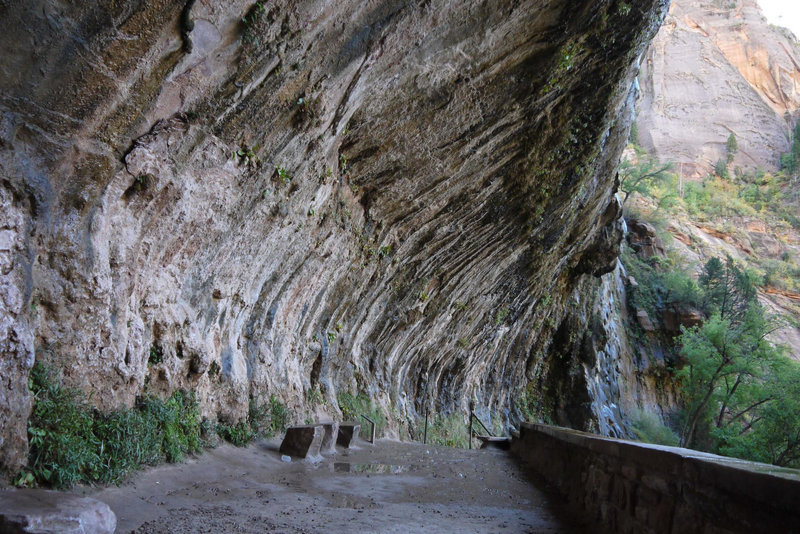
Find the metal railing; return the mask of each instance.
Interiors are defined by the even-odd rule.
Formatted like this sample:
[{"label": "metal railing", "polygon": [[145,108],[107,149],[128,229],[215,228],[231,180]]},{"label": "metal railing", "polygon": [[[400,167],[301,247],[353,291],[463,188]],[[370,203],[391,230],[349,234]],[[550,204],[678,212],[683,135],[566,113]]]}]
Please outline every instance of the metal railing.
[{"label": "metal railing", "polygon": [[473,426],[475,420],[477,421],[489,437],[493,437],[493,434],[474,412],[474,403],[470,402],[470,414],[468,426],[469,444],[469,449],[472,449],[472,441],[475,434]]},{"label": "metal railing", "polygon": [[368,441],[372,444],[374,444],[375,440],[375,436],[376,426],[375,422],[367,416],[361,413],[361,417],[371,424],[370,440]]}]

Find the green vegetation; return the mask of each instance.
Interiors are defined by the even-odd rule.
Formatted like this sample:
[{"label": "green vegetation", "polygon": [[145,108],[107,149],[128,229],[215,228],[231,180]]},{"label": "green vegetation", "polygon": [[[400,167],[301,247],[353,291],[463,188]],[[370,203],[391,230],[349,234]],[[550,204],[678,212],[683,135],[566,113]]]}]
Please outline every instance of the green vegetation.
[{"label": "green vegetation", "polygon": [[664,268],[658,260],[642,260],[627,252],[622,258],[640,285],[632,290],[633,304],[655,313],[670,303],[689,304],[701,310],[708,318],[703,324],[687,329],[683,328],[676,345],[679,363],[675,376],[684,404],[679,419],[679,440],[652,414],[640,413],[633,416],[634,431],[644,441],[672,445],[676,444],[757,461],[764,461],[783,466],[800,466],[800,365],[786,357],[765,338],[775,327],[774,319],[767,318],[757,299],[756,277],[729,257],[724,262],[714,257],[707,262],[697,283],[687,273]]},{"label": "green vegetation", "polygon": [[385,431],[386,421],[380,408],[374,405],[365,392],[361,392],[354,396],[349,392],[340,393],[337,399],[339,407],[342,412],[343,420],[363,423],[361,433],[362,438],[367,436],[369,431],[369,424],[364,421],[361,415],[365,415],[375,422],[376,430],[376,438],[381,437]]},{"label": "green vegetation", "polygon": [[118,483],[131,471],[145,465],[152,465],[163,461],[178,462],[187,454],[200,452],[200,422],[194,393],[176,392],[166,401],[150,396],[141,398],[135,408],[103,414],[92,408],[80,391],[61,386],[46,367],[37,362],[31,370],[29,387],[35,399],[28,429],[30,447],[28,465],[15,481],[19,485],[43,484],[58,488],[66,488],[78,483]]},{"label": "green vegetation", "polygon": [[797,177],[800,172],[800,121],[798,121],[795,126],[793,133],[793,141],[790,153],[782,154],[781,159],[781,167],[789,176]]},{"label": "green vegetation", "polygon": [[531,384],[529,383],[528,387],[520,393],[515,401],[515,406],[523,421],[540,421],[540,410],[537,408],[538,404],[538,398],[531,389]]},{"label": "green vegetation", "polygon": [[282,183],[287,184],[291,181],[292,178],[288,171],[285,168],[278,166],[275,167],[275,172],[277,176],[281,181]]},{"label": "green vegetation", "polygon": [[639,440],[648,443],[671,446],[677,446],[679,443],[679,438],[674,431],[662,422],[658,415],[641,410],[632,413],[631,419],[634,432]]},{"label": "green vegetation", "polygon": [[256,434],[247,421],[241,421],[232,425],[222,423],[216,424],[216,433],[223,439],[238,447],[245,446],[255,438]]},{"label": "green vegetation", "polygon": [[[635,193],[649,205],[655,204],[656,208],[648,214],[636,212],[642,204],[625,205],[626,211],[655,223],[667,216],[677,219],[686,218],[694,222],[701,222],[735,238],[739,235],[746,244],[741,225],[737,224],[736,218],[758,219],[777,231],[776,239],[781,239],[780,230],[788,230],[789,226],[800,231],[800,215],[797,211],[797,203],[800,198],[800,188],[797,178],[786,172],[768,173],[763,171],[743,172],[737,167],[734,178],[729,175],[727,162],[720,160],[716,171],[701,181],[689,181],[678,188],[676,179],[669,172],[671,165],[654,166],[653,160],[642,155],[642,149],[634,147],[637,153],[637,163],[625,162],[621,165],[622,191],[626,193],[626,199]],[[800,291],[800,264],[790,253],[779,259],[759,256],[757,251],[747,259],[747,267],[757,273],[761,284],[791,291]],[[738,143],[732,135],[726,144],[727,152],[738,151]],[[655,180],[650,178],[657,170],[666,173]],[[796,146],[800,158],[800,140]]]},{"label": "green vegetation", "polygon": [[673,165],[669,163],[661,163],[641,149],[637,149],[637,162],[625,161],[621,162],[619,170],[620,182],[620,189],[624,194],[623,205],[627,203],[628,199],[635,194],[646,196],[654,196],[658,189],[675,181],[672,173]]},{"label": "green vegetation", "polygon": [[149,188],[155,181],[154,175],[148,173],[146,174],[141,174],[136,177],[133,184],[132,189],[134,192],[138,192],[143,191]]},{"label": "green vegetation", "polygon": [[259,35],[263,29],[264,20],[266,13],[266,9],[261,1],[256,1],[250,8],[241,20],[244,29],[243,34],[243,41],[248,44],[256,47],[260,43]]},{"label": "green vegetation", "polygon": [[510,311],[508,307],[503,307],[495,311],[494,322],[495,326],[498,326],[504,322],[508,318]]},{"label": "green vegetation", "polygon": [[[621,260],[638,284],[628,292],[631,306],[646,310],[651,317],[658,317],[670,305],[693,308],[706,318],[702,324],[683,330],[674,341],[673,367],[666,368],[682,398],[682,409],[675,417],[672,431],[655,415],[642,412],[632,415],[633,429],[641,441],[686,446],[721,454],[788,467],[800,467],[800,366],[766,339],[779,325],[777,319],[766,316],[757,298],[757,287],[764,285],[797,291],[800,287],[800,266],[789,251],[779,257],[759,257],[757,250],[747,255],[746,263],[712,257],[703,267],[701,275],[696,280],[681,256],[669,251],[666,258],[656,257],[643,259],[624,246]],[[689,182],[679,189],[670,177],[650,178],[659,171],[669,175],[670,165],[657,166],[637,149],[637,162],[624,164],[620,171],[626,199],[635,193],[645,201],[636,205],[654,205],[649,218],[655,217],[661,207],[672,217],[704,222],[733,237],[740,232],[737,219],[758,219],[773,228],[800,228],[797,211],[798,183],[795,174],[800,168],[800,126],[796,127],[792,151],[782,157],[782,170],[776,173],[744,172],[730,167],[739,149],[737,137],[731,133],[725,145],[727,157],[718,162],[713,173],[700,182]]]},{"label": "green vegetation", "polygon": [[728,138],[726,142],[727,163],[729,164],[733,162],[736,153],[738,153],[738,142],[735,134],[731,133]]},{"label": "green vegetation", "polygon": [[452,414],[448,416],[438,415],[429,422],[427,437],[427,442],[432,445],[462,448],[468,448],[468,434],[466,417],[456,414]]},{"label": "green vegetation", "polygon": [[267,403],[259,405],[252,397],[249,403],[248,417],[246,421],[240,421],[234,424],[217,423],[215,430],[220,437],[236,446],[244,446],[258,438],[269,438],[286,429],[289,421],[289,413],[286,407],[274,395],[269,398]]},{"label": "green vegetation", "polygon": [[701,182],[690,182],[686,184],[683,199],[683,204],[690,215],[701,221],[716,217],[754,216],[758,213],[740,193],[741,187],[720,176],[711,176]]},{"label": "green vegetation", "polygon": [[163,362],[163,349],[157,344],[155,344],[150,347],[148,357],[148,366],[156,365]]},{"label": "green vegetation", "polygon": [[645,310],[651,317],[655,317],[660,311],[671,305],[697,307],[702,301],[701,290],[685,264],[675,253],[669,253],[666,259],[656,256],[646,259],[641,258],[632,251],[629,247],[625,246],[622,251],[621,260],[628,273],[636,279],[639,287],[632,287],[628,293],[629,302],[632,307]]},{"label": "green vegetation", "polygon": [[165,401],[150,395],[139,398],[134,408],[101,413],[88,402],[82,391],[62,386],[48,367],[37,362],[31,370],[29,386],[35,400],[28,425],[29,451],[28,464],[14,481],[17,486],[47,485],[56,488],[67,488],[79,483],[120,483],[132,470],[164,462],[181,462],[186,455],[200,452],[202,446],[209,445],[201,439],[215,430],[220,437],[240,447],[258,436],[268,437],[285,429],[289,418],[287,408],[273,396],[266,405],[258,407],[251,399],[249,419],[232,425],[219,424],[213,429],[208,421],[200,419],[197,402],[193,392],[176,391]]},{"label": "green vegetation", "polygon": [[711,315],[702,325],[684,330],[680,338],[680,353],[686,365],[678,372],[686,408],[681,421],[681,444],[751,460],[767,462],[782,466],[800,467],[800,364],[786,357],[765,338],[775,326],[773,319],[767,318],[758,302],[752,279],[729,259],[725,264],[712,258],[706,265],[701,281]]},{"label": "green vegetation", "polygon": [[[658,417],[644,412],[632,415],[633,430],[642,441],[670,445],[680,445],[746,459],[800,468],[800,364],[788,358],[766,339],[778,324],[774,318],[767,318],[757,299],[756,285],[758,281],[752,272],[742,268],[729,257],[724,261],[713,257],[706,263],[696,283],[688,273],[663,268],[670,260],[643,260],[627,251],[623,255],[623,261],[640,285],[631,291],[632,304],[656,313],[670,303],[685,304],[698,308],[708,319],[702,324],[682,331],[677,340],[678,370],[672,371],[684,404],[678,419],[679,431],[678,436],[662,423]],[[522,404],[528,412],[533,407]]]},{"label": "green vegetation", "polygon": [[244,146],[234,152],[233,159],[239,164],[244,164],[247,166],[256,165],[259,163],[259,159],[256,153],[259,147],[257,145],[250,147]]}]

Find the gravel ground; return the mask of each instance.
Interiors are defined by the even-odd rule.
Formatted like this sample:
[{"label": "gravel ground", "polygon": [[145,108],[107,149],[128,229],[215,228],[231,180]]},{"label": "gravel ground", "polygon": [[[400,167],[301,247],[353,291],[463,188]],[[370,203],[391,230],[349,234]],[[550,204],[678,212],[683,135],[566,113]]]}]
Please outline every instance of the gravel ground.
[{"label": "gravel ground", "polygon": [[566,513],[560,500],[527,476],[506,452],[491,450],[464,450],[382,440],[373,446],[361,441],[359,449],[341,450],[316,462],[305,460],[282,461],[275,441],[263,442],[244,448],[223,445],[185,463],[161,466],[136,474],[120,487],[84,488],[78,492],[105,501],[117,513],[118,532],[153,533],[312,533],[319,532],[400,533],[423,532],[483,533],[583,533],[585,528]]}]

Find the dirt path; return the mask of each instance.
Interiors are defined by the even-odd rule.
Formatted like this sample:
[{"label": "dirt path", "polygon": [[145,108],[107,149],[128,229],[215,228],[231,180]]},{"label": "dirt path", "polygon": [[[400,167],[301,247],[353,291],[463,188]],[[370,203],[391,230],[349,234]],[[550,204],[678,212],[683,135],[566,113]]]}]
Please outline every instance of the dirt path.
[{"label": "dirt path", "polygon": [[568,518],[556,499],[532,484],[505,452],[452,449],[381,440],[374,447],[363,443],[360,449],[343,450],[318,462],[301,461],[282,462],[276,442],[264,442],[244,449],[224,445],[185,463],[158,467],[135,475],[123,486],[81,491],[108,503],[118,517],[118,532],[155,533],[211,532],[216,533],[336,533],[343,532],[378,533],[446,532],[461,533],[527,533],[584,532],[583,528]]}]

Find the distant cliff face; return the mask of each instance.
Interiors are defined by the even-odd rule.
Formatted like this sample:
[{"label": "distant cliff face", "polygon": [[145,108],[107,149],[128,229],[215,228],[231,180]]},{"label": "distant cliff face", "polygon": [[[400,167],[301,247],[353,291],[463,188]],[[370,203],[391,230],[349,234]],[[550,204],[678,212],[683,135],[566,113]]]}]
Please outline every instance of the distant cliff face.
[{"label": "distant cliff face", "polygon": [[[24,461],[29,395],[25,384],[34,355],[61,370],[67,383],[87,389],[100,409],[132,404],[137,395],[186,388],[197,392],[204,417],[234,420],[246,415],[248,402],[274,395],[299,411],[320,396],[335,413],[338,392],[362,390],[399,419],[413,417],[425,404],[441,411],[462,406],[472,397],[485,409],[507,408],[524,383],[551,373],[554,339],[569,327],[582,328],[601,274],[614,268],[621,233],[614,175],[631,120],[635,63],[662,20],[668,1],[437,1],[171,2],[75,3],[43,0],[0,6],[0,167],[1,237],[0,386],[0,465],[9,472]],[[541,392],[550,401],[564,389]]]},{"label": "distant cliff face", "polygon": [[755,0],[718,1],[710,0],[675,0],[664,24],[642,62],[640,113],[637,120],[641,143],[663,159],[676,162],[685,175],[706,175],[719,159],[726,157],[725,144],[730,133],[736,134],[739,149],[733,164],[744,168],[777,169],[781,153],[789,150],[789,135],[800,108],[800,46],[788,31],[768,25]]}]

